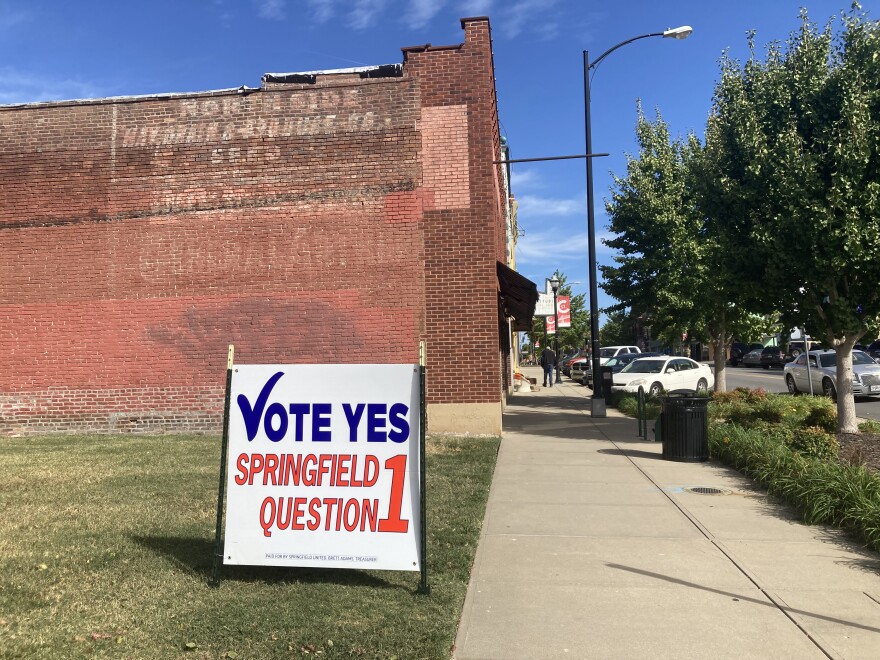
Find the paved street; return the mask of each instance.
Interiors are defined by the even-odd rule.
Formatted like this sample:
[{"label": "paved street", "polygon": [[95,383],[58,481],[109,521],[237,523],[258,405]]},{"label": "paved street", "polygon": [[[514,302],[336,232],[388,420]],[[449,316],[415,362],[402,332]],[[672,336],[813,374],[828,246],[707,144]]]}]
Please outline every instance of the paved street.
[{"label": "paved street", "polygon": [[[748,368],[740,366],[736,367],[727,366],[726,371],[727,386],[728,390],[738,387],[744,387],[754,389],[763,388],[769,392],[783,393],[787,392],[782,369],[776,369]],[[856,413],[858,417],[865,419],[872,419],[880,421],[880,398],[859,397],[856,401]],[[563,377],[564,381],[570,383],[570,379]]]},{"label": "paved street", "polygon": [[[727,386],[729,390],[738,387],[756,388],[761,387],[770,392],[787,392],[782,369],[776,369],[765,370],[760,368],[732,367],[728,366],[726,370]],[[856,399],[856,415],[862,418],[880,420],[880,398],[861,397]]]}]

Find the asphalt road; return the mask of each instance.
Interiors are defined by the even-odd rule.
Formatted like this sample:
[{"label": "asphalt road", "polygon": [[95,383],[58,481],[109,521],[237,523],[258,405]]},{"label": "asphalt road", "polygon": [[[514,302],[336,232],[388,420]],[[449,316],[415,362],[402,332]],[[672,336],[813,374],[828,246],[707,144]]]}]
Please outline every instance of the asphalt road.
[{"label": "asphalt road", "polygon": [[[726,373],[727,389],[730,390],[736,387],[745,387],[755,389],[761,387],[770,392],[787,392],[782,369],[767,370],[760,368],[733,367],[727,366]],[[861,397],[856,399],[856,413],[858,417],[880,420],[880,397]]]}]

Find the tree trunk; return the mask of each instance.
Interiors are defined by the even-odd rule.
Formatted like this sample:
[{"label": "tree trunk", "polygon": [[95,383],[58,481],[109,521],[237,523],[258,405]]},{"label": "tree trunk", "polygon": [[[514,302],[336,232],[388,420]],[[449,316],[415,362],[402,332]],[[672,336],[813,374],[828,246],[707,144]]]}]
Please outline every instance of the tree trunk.
[{"label": "tree trunk", "polygon": [[727,341],[717,341],[713,339],[712,343],[714,350],[714,357],[715,379],[714,391],[719,392],[726,392],[726,359]]},{"label": "tree trunk", "polygon": [[836,345],[837,402],[838,422],[838,433],[858,433],[858,421],[856,416],[852,382],[852,354],[853,346],[861,336],[851,336]]},{"label": "tree trunk", "polygon": [[715,380],[714,389],[715,392],[726,392],[726,355],[729,340],[726,333],[726,328],[723,320],[717,331],[711,334],[711,343],[713,347],[714,355],[714,376]]}]

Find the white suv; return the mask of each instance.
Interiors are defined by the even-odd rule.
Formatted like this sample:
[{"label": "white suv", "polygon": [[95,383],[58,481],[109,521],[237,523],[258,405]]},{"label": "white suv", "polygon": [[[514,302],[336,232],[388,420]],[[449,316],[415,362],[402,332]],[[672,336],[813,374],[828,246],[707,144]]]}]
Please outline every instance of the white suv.
[{"label": "white suv", "polygon": [[599,354],[599,358],[600,365],[604,365],[610,358],[615,357],[619,355],[631,353],[641,353],[640,349],[636,346],[610,346],[606,347],[600,348]]}]

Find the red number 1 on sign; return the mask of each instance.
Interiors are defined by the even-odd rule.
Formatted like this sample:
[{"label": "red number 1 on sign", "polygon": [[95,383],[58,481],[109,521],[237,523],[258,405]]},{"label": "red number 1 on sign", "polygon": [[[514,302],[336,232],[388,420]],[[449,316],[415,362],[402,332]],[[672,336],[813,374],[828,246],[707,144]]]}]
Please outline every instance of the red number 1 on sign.
[{"label": "red number 1 on sign", "polygon": [[378,521],[378,532],[407,533],[409,521],[401,519],[404,485],[407,457],[406,455],[397,455],[385,461],[385,468],[393,471],[388,516]]}]

